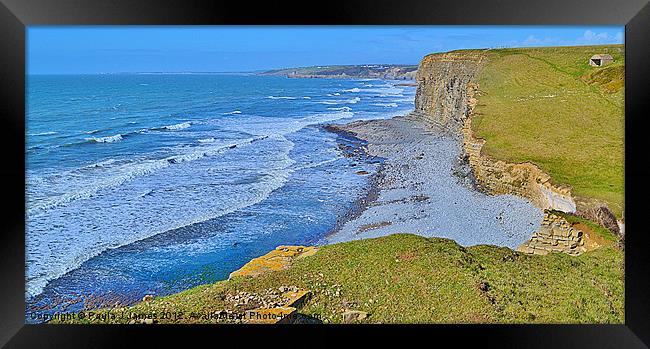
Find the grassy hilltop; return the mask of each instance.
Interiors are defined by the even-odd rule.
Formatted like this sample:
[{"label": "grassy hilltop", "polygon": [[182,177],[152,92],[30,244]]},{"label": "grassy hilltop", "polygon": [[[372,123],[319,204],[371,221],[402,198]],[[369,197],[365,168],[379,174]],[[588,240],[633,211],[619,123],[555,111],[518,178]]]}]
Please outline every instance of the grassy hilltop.
[{"label": "grassy hilltop", "polygon": [[[148,314],[153,313],[180,312],[184,314],[217,312],[226,309],[241,311],[246,308],[234,308],[225,300],[243,291],[253,294],[262,294],[269,289],[290,286],[311,290],[312,296],[298,312],[328,323],[339,323],[343,321],[342,313],[347,309],[364,311],[370,314],[363,322],[376,323],[623,323],[624,317],[623,252],[617,247],[614,237],[607,231],[587,222],[608,243],[603,247],[576,257],[556,253],[545,256],[526,255],[509,249],[483,245],[463,248],[451,240],[403,234],[324,246],[315,255],[296,260],[289,269],[267,273],[257,277],[239,276],[230,280],[197,287],[171,296],[158,298],[127,309],[132,312]],[[161,323],[211,323],[207,320],[186,318],[157,320]],[[86,319],[65,321],[69,323],[106,323],[100,320],[92,321]],[[125,309],[101,310],[101,313],[119,313]],[[129,321],[117,319],[109,323],[125,323]]]},{"label": "grassy hilltop", "polygon": [[[472,125],[477,136],[487,140],[483,151],[488,155],[511,162],[532,161],[549,174],[556,183],[571,185],[578,205],[595,201],[605,203],[620,218],[623,212],[624,182],[624,54],[623,45],[523,48],[489,50],[487,63],[478,76],[480,92]],[[588,66],[588,58],[597,53],[607,53],[613,55],[614,63],[601,67]]]}]

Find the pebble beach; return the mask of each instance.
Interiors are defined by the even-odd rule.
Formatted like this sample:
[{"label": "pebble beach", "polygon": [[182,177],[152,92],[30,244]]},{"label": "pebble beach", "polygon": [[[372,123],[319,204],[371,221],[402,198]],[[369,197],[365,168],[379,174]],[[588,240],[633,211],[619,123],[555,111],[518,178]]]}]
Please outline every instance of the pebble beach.
[{"label": "pebble beach", "polygon": [[378,237],[398,233],[410,233],[428,237],[440,237],[452,239],[464,246],[487,244],[515,248],[530,238],[540,225],[544,213],[526,200],[510,195],[489,196],[480,192],[473,186],[470,171],[459,159],[461,149],[459,139],[440,132],[424,118],[412,115],[383,120],[360,121],[342,125],[334,125],[329,128],[334,131],[350,133],[365,141],[364,149],[369,155],[383,158],[383,164],[373,179],[367,198],[355,214],[324,239],[323,243],[329,244],[353,240]]}]

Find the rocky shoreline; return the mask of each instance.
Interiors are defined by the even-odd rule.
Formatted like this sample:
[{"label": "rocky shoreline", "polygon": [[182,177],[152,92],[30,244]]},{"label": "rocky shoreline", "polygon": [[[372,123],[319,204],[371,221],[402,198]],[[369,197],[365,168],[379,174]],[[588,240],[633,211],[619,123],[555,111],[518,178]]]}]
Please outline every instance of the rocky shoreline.
[{"label": "rocky shoreline", "polygon": [[330,131],[354,136],[364,141],[362,152],[384,160],[378,171],[370,180],[370,187],[366,195],[358,201],[351,213],[345,216],[333,231],[321,243],[326,244],[383,236],[398,233],[410,233],[430,237],[444,237],[452,239],[465,246],[488,244],[515,248],[529,239],[538,228],[542,219],[542,212],[526,200],[511,195],[489,196],[477,191],[470,168],[461,156],[461,144],[456,137],[452,137],[437,125],[419,114],[411,114],[384,120],[359,121],[343,125],[330,125],[325,128]]}]

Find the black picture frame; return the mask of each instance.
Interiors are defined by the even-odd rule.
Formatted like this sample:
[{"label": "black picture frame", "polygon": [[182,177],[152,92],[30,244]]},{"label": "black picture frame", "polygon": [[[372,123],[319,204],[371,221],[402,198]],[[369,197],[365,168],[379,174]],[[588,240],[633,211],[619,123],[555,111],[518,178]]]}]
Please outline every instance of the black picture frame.
[{"label": "black picture frame", "polygon": [[[556,0],[534,1],[499,0],[427,1],[335,1],[323,2],[289,1],[281,2],[169,0],[1,0],[0,11],[0,84],[2,125],[0,167],[3,200],[0,254],[2,260],[0,276],[0,343],[8,348],[149,346],[202,337],[211,345],[226,345],[228,339],[235,339],[241,346],[251,346],[254,339],[260,345],[310,346],[332,341],[332,345],[349,345],[350,339],[368,335],[381,340],[393,337],[401,342],[419,335],[435,344],[447,343],[505,347],[642,348],[650,341],[650,286],[647,230],[643,220],[646,214],[650,168],[647,161],[647,112],[650,108],[648,95],[650,76],[650,41],[647,34],[650,27],[650,7],[645,0],[613,1],[609,0]],[[31,25],[105,25],[109,24],[164,25],[319,24],[409,25],[416,24],[599,25],[625,25],[626,83],[625,110],[626,237],[625,258],[625,325],[493,325],[305,326],[286,327],[266,326],[110,326],[25,325],[24,287],[25,263],[25,193],[25,29]]]}]

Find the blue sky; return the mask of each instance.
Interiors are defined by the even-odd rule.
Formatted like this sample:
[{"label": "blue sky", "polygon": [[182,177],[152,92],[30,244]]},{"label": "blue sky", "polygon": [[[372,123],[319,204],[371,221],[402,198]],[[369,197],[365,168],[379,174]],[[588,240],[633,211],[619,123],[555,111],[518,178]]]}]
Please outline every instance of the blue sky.
[{"label": "blue sky", "polygon": [[179,72],[183,71],[206,72],[223,72],[250,71],[279,68],[318,65],[386,63],[391,64],[417,64],[425,54],[465,48],[480,48],[583,45],[623,43],[624,26],[392,26],[343,26],[277,27],[249,26],[231,27],[209,26],[192,27],[154,26],[79,26],[73,27],[31,26],[27,32],[27,74],[59,74],[137,72]]}]

